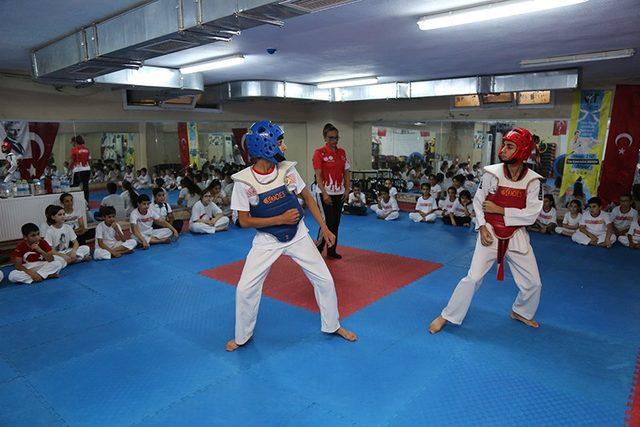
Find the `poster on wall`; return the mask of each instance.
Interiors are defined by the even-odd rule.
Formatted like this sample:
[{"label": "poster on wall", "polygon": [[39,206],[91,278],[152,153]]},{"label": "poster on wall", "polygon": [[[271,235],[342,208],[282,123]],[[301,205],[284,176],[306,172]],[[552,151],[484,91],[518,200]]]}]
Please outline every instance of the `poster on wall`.
[{"label": "poster on wall", "polygon": [[201,165],[200,152],[198,144],[198,131],[197,122],[187,122],[187,129],[189,152],[189,165],[194,165],[195,164],[198,169]]},{"label": "poster on wall", "polygon": [[568,188],[572,187],[575,182],[582,180],[585,191],[592,195],[596,194],[607,127],[607,123],[610,115],[611,105],[611,91],[597,90],[584,90],[576,93],[569,125],[569,131],[570,139],[565,160],[562,184],[559,194],[564,195]]},{"label": "poster on wall", "polygon": [[124,159],[125,163],[131,166],[134,162],[134,154],[133,145],[134,133],[103,133],[101,139],[101,157],[103,161],[113,161],[119,163]]},{"label": "poster on wall", "polygon": [[[52,150],[59,127],[59,123],[48,123],[17,121],[2,121],[0,128],[0,138],[2,145],[10,148],[11,156],[17,161],[17,165],[19,169],[20,178],[25,179],[37,178],[41,176],[51,156]],[[4,152],[1,157],[6,157]]]},{"label": "poster on wall", "polygon": [[232,137],[231,133],[217,132],[207,134],[207,138],[209,149],[209,156],[212,160],[215,155],[215,162],[233,163],[233,156]]},{"label": "poster on wall", "polygon": [[187,123],[183,122],[178,122],[178,139],[180,158],[181,164],[183,168],[189,167],[189,147],[188,138]]},{"label": "poster on wall", "polygon": [[553,130],[553,135],[556,136],[566,135],[567,131],[568,124],[566,120],[556,120],[554,121]]},{"label": "poster on wall", "polygon": [[604,205],[619,201],[620,196],[630,193],[633,185],[639,157],[640,143],[640,85],[618,85],[616,88],[606,149],[601,180],[598,190],[598,194],[602,199]]}]

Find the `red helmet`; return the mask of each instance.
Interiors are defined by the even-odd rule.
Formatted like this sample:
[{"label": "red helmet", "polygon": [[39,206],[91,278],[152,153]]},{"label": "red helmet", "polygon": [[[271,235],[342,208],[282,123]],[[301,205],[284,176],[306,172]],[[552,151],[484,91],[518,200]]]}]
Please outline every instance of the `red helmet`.
[{"label": "red helmet", "polygon": [[513,143],[517,146],[517,150],[513,156],[509,160],[513,162],[525,162],[530,157],[531,153],[535,147],[532,134],[526,128],[513,128],[503,137],[503,141],[509,141]]},{"label": "red helmet", "polygon": [[7,154],[11,152],[12,150],[12,146],[10,142],[8,141],[4,141],[2,144],[1,149],[3,153]]}]

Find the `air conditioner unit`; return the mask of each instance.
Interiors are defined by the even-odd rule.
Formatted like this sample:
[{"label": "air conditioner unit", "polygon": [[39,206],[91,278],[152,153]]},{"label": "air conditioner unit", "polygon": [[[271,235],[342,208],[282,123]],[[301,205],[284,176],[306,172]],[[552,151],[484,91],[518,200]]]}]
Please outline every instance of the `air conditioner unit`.
[{"label": "air conditioner unit", "polygon": [[222,113],[221,104],[205,102],[200,92],[192,93],[189,91],[172,89],[160,90],[150,90],[126,89],[122,91],[123,95],[123,108],[126,110],[153,110],[157,111],[168,110],[184,110],[208,113]]}]

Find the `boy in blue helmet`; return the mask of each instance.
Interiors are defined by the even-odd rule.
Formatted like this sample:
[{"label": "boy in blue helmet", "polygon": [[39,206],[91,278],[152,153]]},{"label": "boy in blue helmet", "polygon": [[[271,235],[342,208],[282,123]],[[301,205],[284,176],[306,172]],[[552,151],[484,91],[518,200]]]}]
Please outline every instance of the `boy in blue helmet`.
[{"label": "boy in blue helmet", "polygon": [[282,255],[288,255],[302,268],[314,287],[314,293],[321,313],[321,331],[335,334],[349,341],[356,341],[356,335],[340,326],[336,295],[333,278],[310,236],[302,218],[303,213],[296,196],[301,195],[319,225],[323,236],[330,246],[334,244],[335,238],[322,219],[320,212],[313,197],[295,168],[296,162],[285,161],[284,154],[286,148],[283,129],[267,120],[254,123],[245,138],[249,154],[256,160],[253,165],[233,175],[234,185],[231,200],[231,209],[237,211],[239,224],[245,228],[256,228],[257,232],[243,269],[236,293],[236,314],[235,337],[226,344],[227,351],[233,351],[246,343],[253,336],[264,281],[273,263]]}]

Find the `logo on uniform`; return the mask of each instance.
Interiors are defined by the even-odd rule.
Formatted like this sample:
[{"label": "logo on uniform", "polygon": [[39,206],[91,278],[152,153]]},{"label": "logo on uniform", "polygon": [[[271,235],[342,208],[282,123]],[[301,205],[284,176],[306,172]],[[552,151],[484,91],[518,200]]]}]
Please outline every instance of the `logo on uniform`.
[{"label": "logo on uniform", "polygon": [[271,195],[267,197],[263,200],[263,203],[268,205],[277,201],[284,198],[285,197],[285,193],[286,192],[282,191],[275,194]]}]

